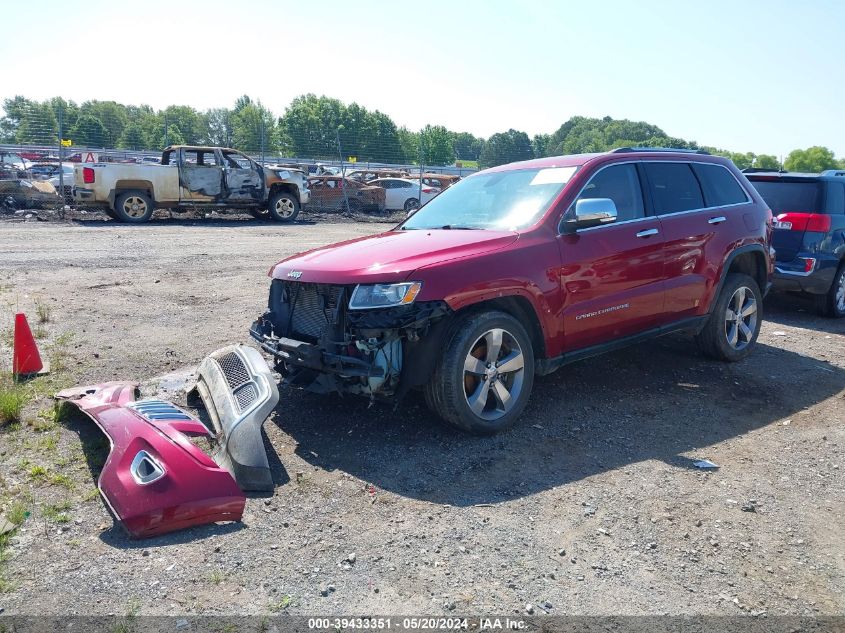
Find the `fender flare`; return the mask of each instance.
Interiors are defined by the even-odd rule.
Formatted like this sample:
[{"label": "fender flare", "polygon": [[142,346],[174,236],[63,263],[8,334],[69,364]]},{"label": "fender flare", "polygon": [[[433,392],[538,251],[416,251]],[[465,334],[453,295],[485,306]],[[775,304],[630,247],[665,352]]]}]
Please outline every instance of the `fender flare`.
[{"label": "fender flare", "polygon": [[[715,289],[707,314],[711,314],[717,299],[720,294],[730,268],[733,262],[738,256],[746,253],[757,252],[761,253],[766,262],[766,251],[763,245],[758,243],[744,245],[731,251],[722,263],[719,281]],[[765,272],[768,279],[765,287],[760,289],[765,297],[771,286],[770,273],[767,269]]]}]

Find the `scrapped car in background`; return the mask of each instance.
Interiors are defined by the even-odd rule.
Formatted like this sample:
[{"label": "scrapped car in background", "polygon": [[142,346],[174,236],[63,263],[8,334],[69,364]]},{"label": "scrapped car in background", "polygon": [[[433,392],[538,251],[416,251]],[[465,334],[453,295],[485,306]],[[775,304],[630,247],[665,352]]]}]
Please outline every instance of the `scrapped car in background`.
[{"label": "scrapped car in background", "polygon": [[[459,176],[453,175],[433,173],[423,173],[421,179],[424,185],[437,188],[442,191],[453,185],[461,179]],[[413,177],[416,178],[415,174]]]},{"label": "scrapped car in background", "polygon": [[297,254],[272,266],[267,310],[251,326],[250,334],[272,358],[286,382],[319,393],[356,393],[375,398],[398,398],[413,388],[423,389],[428,406],[444,420],[465,431],[490,435],[514,424],[527,404],[536,375],[545,375],[569,363],[666,333],[684,331],[694,334],[702,351],[715,359],[737,362],[752,352],[762,323],[762,302],[773,272],[772,215],[765,202],[730,160],[705,153],[656,148],[620,148],[611,152],[546,158],[496,167],[469,176],[440,194],[392,230]]},{"label": "scrapped car in background", "polygon": [[73,197],[79,205],[103,207],[111,217],[124,222],[137,223],[149,221],[157,207],[178,211],[193,209],[241,209],[281,222],[292,222],[309,199],[305,173],[288,168],[276,170],[262,166],[241,152],[228,148],[193,146],[170,146],[162,152],[161,164],[107,163],[80,164],[75,166]]},{"label": "scrapped car in background", "polygon": [[[274,489],[262,434],[262,425],[279,400],[278,391],[266,362],[257,350],[238,345],[216,351],[206,358],[199,367],[196,391],[211,420],[210,426],[173,403],[153,398],[139,398],[139,384],[117,381],[63,390],[55,395],[57,399],[75,407],[92,419],[109,440],[110,451],[98,479],[98,487],[107,506],[132,537],[141,538],[208,523],[240,520],[245,506],[244,491]],[[210,457],[192,441],[191,437],[205,438],[215,446]]]},{"label": "scrapped car in background", "polygon": [[311,195],[311,200],[307,207],[330,211],[345,210],[348,202],[348,209],[353,212],[368,211],[384,212],[386,203],[385,190],[379,187],[366,185],[354,180],[337,176],[318,176],[309,178],[308,185]]},{"label": "scrapped car in background", "polygon": [[61,203],[61,199],[54,185],[47,181],[41,181],[26,179],[14,179],[10,180],[0,180],[0,205],[10,208],[19,209],[31,208],[35,209],[55,207]]},{"label": "scrapped car in background", "polygon": [[419,180],[415,181],[407,178],[380,178],[367,183],[371,186],[378,186],[385,190],[386,210],[404,210],[408,212],[418,209],[421,205],[425,204],[435,196],[440,193],[440,189],[425,184],[421,185]]},{"label": "scrapped car in background", "polygon": [[347,177],[362,183],[368,184],[373,180],[380,178],[409,178],[410,174],[406,170],[388,169],[371,169],[367,170],[354,170],[346,173]]}]

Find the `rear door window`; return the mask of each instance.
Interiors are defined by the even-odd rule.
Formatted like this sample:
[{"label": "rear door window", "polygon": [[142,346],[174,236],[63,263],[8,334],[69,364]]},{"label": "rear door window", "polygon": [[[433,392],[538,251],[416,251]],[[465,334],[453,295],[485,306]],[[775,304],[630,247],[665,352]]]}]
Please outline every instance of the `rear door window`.
[{"label": "rear door window", "polygon": [[817,213],[822,211],[822,187],[820,181],[806,180],[788,180],[784,179],[772,180],[755,180],[750,181],[763,198],[775,215],[787,212],[794,212]]},{"label": "rear door window", "polygon": [[747,195],[733,174],[726,168],[720,165],[713,164],[693,163],[692,167],[696,174],[703,189],[706,206],[711,207],[718,207],[744,203],[748,201]]},{"label": "rear door window", "polygon": [[661,215],[705,208],[702,192],[698,181],[689,164],[680,162],[646,162],[644,165],[648,179],[656,214]]}]

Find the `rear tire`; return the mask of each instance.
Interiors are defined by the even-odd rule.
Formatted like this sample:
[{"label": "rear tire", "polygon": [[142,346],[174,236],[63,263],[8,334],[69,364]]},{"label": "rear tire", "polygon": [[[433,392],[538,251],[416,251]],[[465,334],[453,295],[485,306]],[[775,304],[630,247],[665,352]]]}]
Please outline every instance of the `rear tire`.
[{"label": "rear tire", "polygon": [[150,220],[154,212],[154,206],[152,200],[145,192],[138,190],[131,190],[120,193],[115,200],[114,211],[120,221],[131,223],[143,223]]},{"label": "rear tire", "polygon": [[360,200],[351,197],[348,201],[348,208],[350,213],[361,213],[363,209],[363,205]]},{"label": "rear tire", "polygon": [[268,211],[269,217],[278,222],[289,223],[295,221],[300,211],[300,203],[296,196],[287,191],[278,191],[270,196],[268,203]]},{"label": "rear tire", "polygon": [[752,350],[759,334],[762,321],[762,294],[755,280],[748,275],[740,273],[729,273],[727,276],[707,322],[696,338],[702,352],[714,359],[730,362],[736,362],[746,357]]},{"label": "rear tire", "polygon": [[415,210],[419,208],[420,206],[419,200],[415,198],[409,198],[404,205],[404,209],[407,213]]},{"label": "rear tire", "polygon": [[816,311],[822,316],[833,318],[841,318],[845,317],[845,261],[840,266],[833,280],[830,290],[825,295],[815,295]]},{"label": "rear tire", "polygon": [[533,384],[534,372],[534,356],[530,338],[520,322],[510,315],[499,310],[460,316],[454,323],[447,334],[443,353],[426,388],[426,401],[429,407],[443,419],[459,429],[478,435],[491,435],[511,427],[519,417],[527,404]]}]

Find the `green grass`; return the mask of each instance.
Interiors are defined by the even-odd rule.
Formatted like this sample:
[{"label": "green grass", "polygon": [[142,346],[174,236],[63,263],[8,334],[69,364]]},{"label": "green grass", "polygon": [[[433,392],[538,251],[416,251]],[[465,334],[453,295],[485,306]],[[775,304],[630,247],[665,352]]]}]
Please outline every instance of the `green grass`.
[{"label": "green grass", "polygon": [[209,574],[209,579],[213,584],[218,585],[224,581],[226,577],[224,573],[220,569],[215,569]]},{"label": "green grass", "polygon": [[19,500],[10,502],[5,512],[5,516],[8,521],[17,526],[21,525],[28,517],[30,513],[27,508],[27,504]]},{"label": "green grass", "polygon": [[293,602],[292,596],[288,595],[284,595],[279,602],[271,602],[268,609],[272,612],[279,612],[288,608]]},{"label": "green grass", "polygon": [[22,413],[25,406],[33,397],[32,390],[23,385],[17,383],[8,375],[4,374],[0,376],[0,426],[22,422]]},{"label": "green grass", "polygon": [[50,321],[51,313],[51,309],[49,305],[38,297],[35,301],[35,307],[37,318],[39,323],[46,323]]},{"label": "green grass", "polygon": [[72,503],[66,500],[56,504],[49,504],[44,507],[42,511],[43,516],[49,520],[61,524],[68,523],[70,519],[66,512],[72,507]]},{"label": "green grass", "polygon": [[27,471],[29,478],[35,482],[41,483],[46,482],[49,478],[50,474],[47,468],[41,465],[30,465]]},{"label": "green grass", "polygon": [[96,487],[89,490],[83,494],[82,499],[85,503],[99,498],[99,491]]}]

